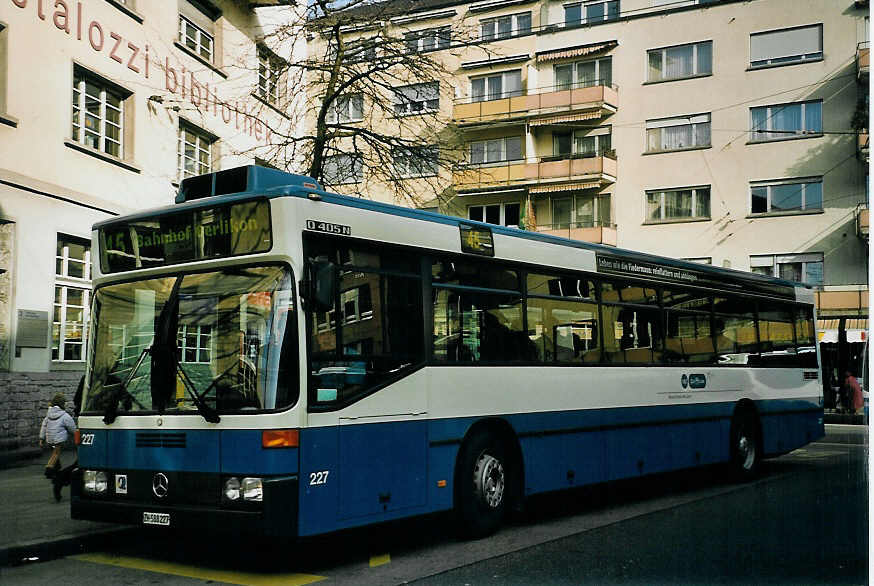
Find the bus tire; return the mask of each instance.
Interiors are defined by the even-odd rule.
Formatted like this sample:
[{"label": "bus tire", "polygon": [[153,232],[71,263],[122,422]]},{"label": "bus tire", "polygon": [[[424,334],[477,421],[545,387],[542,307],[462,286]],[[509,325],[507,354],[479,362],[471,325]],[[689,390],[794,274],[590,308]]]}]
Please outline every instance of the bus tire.
[{"label": "bus tire", "polygon": [[762,457],[760,431],[758,419],[754,411],[750,408],[738,407],[732,419],[730,435],[730,472],[733,478],[740,482],[750,481],[758,475]]},{"label": "bus tire", "polygon": [[493,435],[486,432],[478,432],[467,440],[463,445],[459,457],[457,475],[456,513],[461,533],[463,537],[483,537],[494,533],[500,526],[504,519],[511,490],[507,453],[504,445]]}]

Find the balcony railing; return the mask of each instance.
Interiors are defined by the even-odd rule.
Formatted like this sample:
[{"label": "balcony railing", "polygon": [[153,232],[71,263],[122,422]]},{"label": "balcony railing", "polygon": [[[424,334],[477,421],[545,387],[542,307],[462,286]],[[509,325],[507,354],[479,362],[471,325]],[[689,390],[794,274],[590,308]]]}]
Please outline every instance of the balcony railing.
[{"label": "balcony railing", "polygon": [[520,90],[512,95],[484,101],[474,101],[469,97],[454,103],[453,121],[461,125],[470,125],[503,121],[520,120],[563,114],[589,112],[591,118],[595,119],[611,114],[618,109],[618,90],[617,86],[594,85],[586,87],[557,87],[539,88],[531,91]]},{"label": "balcony railing", "polygon": [[863,81],[866,80],[869,74],[870,62],[870,55],[869,42],[862,42],[857,45],[856,57],[857,73],[859,79]]},{"label": "balcony railing", "polygon": [[562,223],[564,224],[539,225],[535,228],[537,232],[566,238],[581,241],[616,246],[617,240],[617,233],[615,225],[587,225],[583,223]]},{"label": "balcony railing", "polygon": [[576,156],[568,155],[564,157],[547,157],[526,161],[510,161],[499,163],[460,166],[453,173],[453,183],[459,191],[501,186],[568,182],[580,182],[595,187],[614,182],[617,175],[617,160],[609,156]]}]

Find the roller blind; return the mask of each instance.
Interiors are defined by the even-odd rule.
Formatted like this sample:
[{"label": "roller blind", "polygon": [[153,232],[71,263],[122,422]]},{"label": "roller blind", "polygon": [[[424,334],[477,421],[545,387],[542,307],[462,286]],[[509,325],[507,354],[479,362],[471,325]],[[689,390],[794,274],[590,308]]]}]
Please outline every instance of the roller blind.
[{"label": "roller blind", "polygon": [[765,61],[801,55],[822,53],[822,25],[813,25],[804,27],[752,34],[750,40],[750,62]]}]

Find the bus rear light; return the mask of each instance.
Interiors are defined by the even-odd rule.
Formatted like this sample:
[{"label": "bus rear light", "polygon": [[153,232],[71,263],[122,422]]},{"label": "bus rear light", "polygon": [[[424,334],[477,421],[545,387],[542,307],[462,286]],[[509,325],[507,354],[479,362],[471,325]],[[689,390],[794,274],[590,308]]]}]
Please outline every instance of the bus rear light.
[{"label": "bus rear light", "polygon": [[285,429],[283,430],[264,430],[262,433],[262,448],[280,448],[299,447],[299,430],[295,429]]}]

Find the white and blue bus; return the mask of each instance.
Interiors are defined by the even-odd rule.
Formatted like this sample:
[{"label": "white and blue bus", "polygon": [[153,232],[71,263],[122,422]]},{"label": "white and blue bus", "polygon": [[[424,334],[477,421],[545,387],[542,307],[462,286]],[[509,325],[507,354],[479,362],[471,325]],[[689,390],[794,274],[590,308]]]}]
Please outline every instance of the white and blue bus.
[{"label": "white and blue bus", "polygon": [[174,206],[101,222],[94,227],[94,296],[72,507],[73,518],[299,537],[452,509],[466,535],[485,535],[498,528],[508,508],[539,493],[725,462],[742,478],[754,476],[763,458],[786,453],[823,436],[822,386],[819,379],[812,290],[796,283],[330,194],[311,179],[250,165],[184,180]]}]

